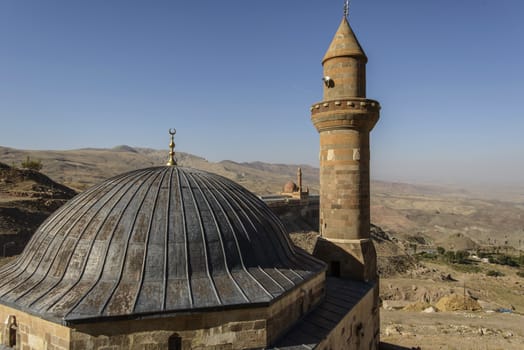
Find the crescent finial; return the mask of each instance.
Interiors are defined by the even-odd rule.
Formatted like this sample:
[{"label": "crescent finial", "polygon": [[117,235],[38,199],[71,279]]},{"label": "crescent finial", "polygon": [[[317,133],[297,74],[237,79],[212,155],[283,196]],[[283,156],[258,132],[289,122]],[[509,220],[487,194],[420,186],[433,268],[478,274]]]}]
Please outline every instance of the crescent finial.
[{"label": "crescent finial", "polygon": [[177,164],[175,157],[175,153],[174,149],[175,147],[174,138],[175,133],[176,135],[176,130],[175,128],[171,129],[170,127],[169,132],[170,136],[171,134],[171,140],[169,145],[170,149],[168,161],[166,164],[168,166],[176,166]]}]

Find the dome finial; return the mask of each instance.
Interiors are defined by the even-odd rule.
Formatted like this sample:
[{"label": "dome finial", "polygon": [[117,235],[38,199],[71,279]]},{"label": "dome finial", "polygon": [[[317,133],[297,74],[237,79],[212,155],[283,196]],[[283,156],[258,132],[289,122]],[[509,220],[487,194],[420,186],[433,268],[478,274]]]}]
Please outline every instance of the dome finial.
[{"label": "dome finial", "polygon": [[172,128],[174,129],[169,129],[169,133],[171,136],[171,140],[169,145],[170,149],[168,162],[165,164],[168,166],[176,166],[177,164],[175,157],[174,156],[175,154],[174,147],[175,149],[174,136],[176,133],[176,129]]},{"label": "dome finial", "polygon": [[349,0],[345,0],[344,7],[344,17],[347,18],[349,13]]}]

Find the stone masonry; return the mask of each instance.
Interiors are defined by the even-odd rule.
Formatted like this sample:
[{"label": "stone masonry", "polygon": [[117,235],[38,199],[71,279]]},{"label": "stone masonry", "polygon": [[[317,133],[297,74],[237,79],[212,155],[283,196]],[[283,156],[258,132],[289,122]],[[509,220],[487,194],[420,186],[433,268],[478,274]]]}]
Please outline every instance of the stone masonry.
[{"label": "stone masonry", "polygon": [[368,281],[376,279],[376,254],[370,236],[369,163],[370,159],[369,142],[369,134],[379,118],[380,105],[377,101],[366,99],[365,67],[367,58],[345,17],[344,17],[326,54],[323,59],[324,81],[324,100],[311,106],[311,119],[320,136],[320,232],[322,237],[315,254],[329,264],[328,274]]}]

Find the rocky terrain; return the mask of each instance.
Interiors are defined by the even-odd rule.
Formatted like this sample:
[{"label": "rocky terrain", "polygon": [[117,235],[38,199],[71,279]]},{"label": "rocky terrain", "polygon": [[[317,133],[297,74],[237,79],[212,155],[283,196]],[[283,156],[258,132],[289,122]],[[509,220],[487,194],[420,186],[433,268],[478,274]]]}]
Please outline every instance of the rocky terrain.
[{"label": "rocky terrain", "polygon": [[[426,350],[447,349],[490,349],[522,349],[524,345],[524,278],[517,276],[515,269],[486,263],[481,264],[481,272],[468,273],[460,272],[449,266],[424,262],[415,268],[397,276],[381,279],[381,296],[383,304],[381,311],[381,340],[387,343],[404,346],[406,349],[419,348]],[[500,271],[505,276],[497,277],[486,276],[486,271]]]},{"label": "rocky terrain", "polygon": [[479,246],[498,246],[521,249],[524,245],[524,202],[505,201],[497,199],[480,199],[474,194],[464,191],[457,191],[440,187],[416,186],[376,182],[372,184],[371,203],[371,209],[372,221],[386,230],[424,248],[424,246],[441,246],[447,249],[461,250],[466,249],[473,249]]},{"label": "rocky terrain", "polygon": [[55,182],[46,176],[34,170],[20,169],[13,168],[0,162],[0,247],[2,256],[17,254],[21,251],[39,225],[53,212],[76,194],[74,190]]},{"label": "rocky terrain", "polygon": [[[397,240],[375,225],[372,229],[372,235],[378,256],[378,268],[380,276],[381,322],[381,340],[384,344],[384,349],[419,349],[426,350],[449,349],[461,350],[496,349],[522,349],[524,344],[524,278],[517,275],[518,268],[483,262],[471,263],[475,268],[469,265],[451,264],[440,261],[428,261],[412,255],[394,242]],[[318,237],[317,232],[298,232],[290,234],[294,244],[311,253]],[[490,271],[498,271],[497,276],[490,276]]]},{"label": "rocky terrain", "polygon": [[[522,350],[524,342],[524,334],[522,330],[523,315],[477,312],[449,312],[427,313],[404,311],[397,311],[381,310],[381,341],[389,345],[386,349],[459,350]],[[395,343],[395,347],[390,345]]]}]

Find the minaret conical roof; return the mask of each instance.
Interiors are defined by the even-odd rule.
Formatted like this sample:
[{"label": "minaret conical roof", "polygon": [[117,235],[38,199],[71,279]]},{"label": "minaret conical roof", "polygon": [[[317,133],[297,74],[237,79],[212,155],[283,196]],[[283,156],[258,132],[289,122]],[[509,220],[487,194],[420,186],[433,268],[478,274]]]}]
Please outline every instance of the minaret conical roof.
[{"label": "minaret conical roof", "polygon": [[367,62],[367,57],[357,39],[346,17],[344,16],[340,25],[322,61],[322,63],[329,59],[334,57],[347,56],[360,57],[364,59],[364,62]]}]

